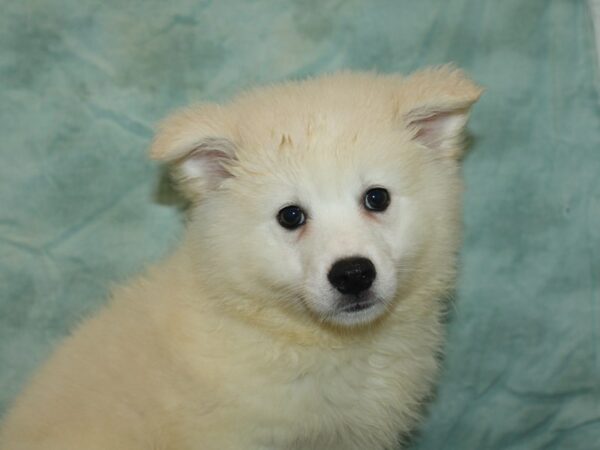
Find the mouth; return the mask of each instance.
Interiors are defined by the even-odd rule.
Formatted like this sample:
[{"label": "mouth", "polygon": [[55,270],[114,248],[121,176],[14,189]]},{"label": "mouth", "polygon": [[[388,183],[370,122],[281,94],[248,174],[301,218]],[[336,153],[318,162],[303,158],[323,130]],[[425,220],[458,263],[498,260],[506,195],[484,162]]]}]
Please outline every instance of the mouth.
[{"label": "mouth", "polygon": [[345,306],[340,309],[340,312],[346,313],[350,313],[350,314],[366,310],[374,306],[376,302],[372,300],[364,300],[362,301],[358,301],[351,304]]},{"label": "mouth", "polygon": [[329,317],[329,320],[339,325],[350,326],[356,326],[370,323],[385,312],[386,309],[384,303],[379,299],[369,296],[366,298],[347,298],[343,304],[338,306],[332,316]]},{"label": "mouth", "polygon": [[334,302],[327,310],[314,311],[323,321],[336,325],[352,327],[369,324],[384,314],[388,309],[387,303],[384,298],[377,296],[373,293],[364,293],[360,295],[346,295],[338,296]]}]

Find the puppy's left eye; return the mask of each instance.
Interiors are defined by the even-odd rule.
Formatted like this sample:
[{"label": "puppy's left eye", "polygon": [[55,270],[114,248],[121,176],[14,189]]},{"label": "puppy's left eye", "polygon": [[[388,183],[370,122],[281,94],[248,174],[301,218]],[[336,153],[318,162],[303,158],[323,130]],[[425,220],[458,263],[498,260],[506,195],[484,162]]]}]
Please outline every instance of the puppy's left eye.
[{"label": "puppy's left eye", "polygon": [[296,205],[292,205],[283,208],[278,212],[277,219],[280,225],[284,228],[291,230],[298,228],[304,224],[306,220],[306,215],[302,208]]},{"label": "puppy's left eye", "polygon": [[386,210],[390,203],[390,197],[389,193],[386,189],[382,188],[372,188],[367,191],[364,196],[364,205],[367,210],[375,212],[382,212]]}]

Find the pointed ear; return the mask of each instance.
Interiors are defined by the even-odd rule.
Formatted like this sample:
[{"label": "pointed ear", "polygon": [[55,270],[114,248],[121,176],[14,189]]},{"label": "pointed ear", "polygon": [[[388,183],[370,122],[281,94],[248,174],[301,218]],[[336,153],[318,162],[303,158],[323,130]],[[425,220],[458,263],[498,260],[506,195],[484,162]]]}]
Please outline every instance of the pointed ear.
[{"label": "pointed ear", "polygon": [[405,81],[403,93],[399,101],[403,104],[401,109],[404,123],[413,133],[414,140],[446,157],[457,158],[461,155],[464,143],[464,131],[469,115],[470,109],[484,91],[472,81],[460,70],[452,66],[442,66],[415,73]]},{"label": "pointed ear", "polygon": [[152,145],[150,154],[152,159],[158,160],[170,164],[179,187],[189,200],[195,201],[201,198],[207,191],[217,188],[224,179],[232,176],[230,169],[231,164],[235,159],[236,147],[230,135],[227,120],[222,108],[216,105],[206,105],[182,110],[169,117],[160,124]]}]

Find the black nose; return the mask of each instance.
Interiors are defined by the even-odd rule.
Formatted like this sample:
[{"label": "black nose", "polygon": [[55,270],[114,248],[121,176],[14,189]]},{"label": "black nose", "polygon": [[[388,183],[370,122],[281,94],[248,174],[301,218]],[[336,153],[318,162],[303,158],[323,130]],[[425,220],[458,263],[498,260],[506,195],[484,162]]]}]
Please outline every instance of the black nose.
[{"label": "black nose", "polygon": [[369,288],[372,284],[376,276],[376,271],[374,265],[369,259],[362,257],[351,257],[336,261],[333,265],[328,274],[328,278],[330,282],[337,290],[343,294],[357,294]]}]

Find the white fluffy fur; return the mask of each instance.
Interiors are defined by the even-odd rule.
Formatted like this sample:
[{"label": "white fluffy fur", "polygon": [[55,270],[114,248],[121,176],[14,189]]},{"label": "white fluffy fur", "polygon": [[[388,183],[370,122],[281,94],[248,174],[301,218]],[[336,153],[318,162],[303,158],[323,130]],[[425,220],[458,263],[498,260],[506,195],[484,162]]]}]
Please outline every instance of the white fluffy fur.
[{"label": "white fluffy fur", "polygon": [[[470,106],[477,100],[481,90],[455,68],[444,67],[421,71],[409,77],[363,73],[344,73],[253,90],[222,106],[206,105],[180,111],[162,125],[153,145],[152,157],[174,164],[184,190],[193,203],[191,223],[180,247],[169,259],[115,292],[109,305],[74,332],[35,377],[9,413],[0,434],[1,450],[172,450],[281,449],[374,450],[391,448],[414,426],[435,378],[442,335],[443,298],[452,286],[460,231],[460,138]],[[327,282],[327,271],[336,259],[354,255],[369,256],[378,272],[372,291],[381,303],[366,311],[343,315],[334,310],[339,295]],[[274,218],[280,208],[291,203],[303,205],[310,219],[299,231],[284,230]],[[384,186],[391,194],[390,208],[381,214],[363,210],[360,198],[370,186]]]}]

